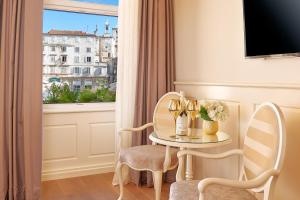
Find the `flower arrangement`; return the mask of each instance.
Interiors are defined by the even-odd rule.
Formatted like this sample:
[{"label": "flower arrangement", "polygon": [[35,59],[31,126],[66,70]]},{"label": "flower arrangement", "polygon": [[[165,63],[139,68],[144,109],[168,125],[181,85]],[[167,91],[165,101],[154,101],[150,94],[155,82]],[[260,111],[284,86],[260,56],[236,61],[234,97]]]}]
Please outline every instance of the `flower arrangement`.
[{"label": "flower arrangement", "polygon": [[225,103],[218,101],[212,101],[210,102],[203,102],[205,103],[201,104],[199,114],[202,119],[208,121],[225,121],[229,115],[229,113],[227,105]]}]

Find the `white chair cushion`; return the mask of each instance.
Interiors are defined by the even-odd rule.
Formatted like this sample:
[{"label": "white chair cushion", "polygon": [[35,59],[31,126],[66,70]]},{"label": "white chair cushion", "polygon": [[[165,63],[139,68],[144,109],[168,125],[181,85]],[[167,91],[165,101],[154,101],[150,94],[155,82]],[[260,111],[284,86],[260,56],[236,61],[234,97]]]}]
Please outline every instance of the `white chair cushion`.
[{"label": "white chair cushion", "polygon": [[[140,145],[142,146],[138,146],[130,147],[125,149],[121,149],[120,154],[120,162],[122,163],[126,163],[131,167],[138,169],[145,169],[155,171],[162,171],[163,169],[163,165],[165,158],[166,147],[159,145]],[[171,166],[173,166],[178,163],[177,156],[177,149],[171,148],[170,148],[171,156]]]},{"label": "white chair cushion", "polygon": [[[249,191],[242,189],[240,189],[214,184],[213,185],[209,185],[205,190],[204,195],[204,199],[207,200],[257,200],[255,196],[253,196]],[[170,196],[169,200],[198,200],[199,198],[199,194],[197,186],[198,186],[199,180],[194,180],[192,181],[184,181],[176,182],[171,185],[170,192]]]}]

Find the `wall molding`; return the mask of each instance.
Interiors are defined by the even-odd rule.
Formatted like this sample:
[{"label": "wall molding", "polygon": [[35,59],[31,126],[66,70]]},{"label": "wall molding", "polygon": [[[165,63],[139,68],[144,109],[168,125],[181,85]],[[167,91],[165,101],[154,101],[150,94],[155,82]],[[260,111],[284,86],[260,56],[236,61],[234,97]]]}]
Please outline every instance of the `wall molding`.
[{"label": "wall molding", "polygon": [[107,163],[90,165],[75,167],[64,168],[47,170],[43,170],[42,173],[42,181],[52,180],[68,178],[74,177],[85,176],[89,175],[105,173],[112,172],[114,171],[114,162],[111,162]]},{"label": "wall molding", "polygon": [[253,83],[235,82],[202,82],[184,81],[176,81],[174,82],[175,86],[179,85],[198,86],[213,86],[230,87],[249,88],[253,88],[272,89],[283,89],[300,90],[300,84],[293,84],[275,83]]},{"label": "wall molding", "polygon": [[115,102],[102,102],[98,103],[77,103],[57,104],[44,104],[43,107],[43,113],[46,114],[51,114],[70,113],[78,113],[105,112],[110,112],[115,111]]}]

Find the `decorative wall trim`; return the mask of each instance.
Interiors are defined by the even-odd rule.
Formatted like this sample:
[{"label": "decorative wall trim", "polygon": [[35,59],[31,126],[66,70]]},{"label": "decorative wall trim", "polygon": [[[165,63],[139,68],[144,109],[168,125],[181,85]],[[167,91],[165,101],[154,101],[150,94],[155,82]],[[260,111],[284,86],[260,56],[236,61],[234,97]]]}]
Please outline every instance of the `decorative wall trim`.
[{"label": "decorative wall trim", "polygon": [[69,0],[63,0],[65,1],[59,0],[44,0],[44,9],[54,10],[63,11],[76,12],[80,13],[93,14],[103,15],[110,16],[118,16],[118,7],[116,6],[100,4],[92,3],[81,2]]},{"label": "decorative wall trim", "polygon": [[104,112],[115,111],[115,103],[113,102],[109,103],[83,103],[63,104],[44,104],[43,107],[43,113],[46,114],[66,113],[75,113],[94,112]]},{"label": "decorative wall trim", "polygon": [[114,171],[114,163],[112,162],[108,163],[104,163],[102,164],[90,165],[77,167],[65,168],[49,170],[43,170],[42,175],[42,181],[52,180],[68,178],[81,176],[85,176],[89,175],[105,173],[112,172]]},{"label": "decorative wall trim", "polygon": [[277,89],[284,89],[299,90],[300,88],[300,84],[289,84],[271,83],[249,83],[237,82],[233,83],[227,82],[201,82],[183,81],[175,81],[174,83],[176,86],[179,85],[199,86],[214,86],[231,87],[250,88],[258,88]]}]

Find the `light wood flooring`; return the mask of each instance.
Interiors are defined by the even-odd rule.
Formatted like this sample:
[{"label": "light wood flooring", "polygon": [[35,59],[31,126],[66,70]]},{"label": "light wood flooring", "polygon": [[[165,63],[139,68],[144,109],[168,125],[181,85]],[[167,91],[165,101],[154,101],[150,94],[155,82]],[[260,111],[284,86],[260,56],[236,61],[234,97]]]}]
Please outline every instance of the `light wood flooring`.
[{"label": "light wood flooring", "polygon": [[[94,175],[65,179],[49,181],[42,182],[42,200],[117,200],[119,193],[119,186],[112,186],[113,173],[108,173],[104,174]],[[130,183],[124,187],[124,200],[154,200],[154,189],[145,187],[138,187],[134,184]],[[162,196],[161,200],[168,200],[168,197],[170,184],[164,182],[162,189]]]}]

